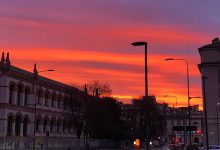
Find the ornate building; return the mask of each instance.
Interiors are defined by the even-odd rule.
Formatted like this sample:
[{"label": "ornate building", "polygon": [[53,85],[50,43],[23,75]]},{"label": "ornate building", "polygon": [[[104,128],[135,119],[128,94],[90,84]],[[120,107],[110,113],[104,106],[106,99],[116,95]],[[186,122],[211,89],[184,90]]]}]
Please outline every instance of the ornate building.
[{"label": "ornate building", "polygon": [[[207,95],[206,96],[206,97],[207,119],[209,140],[209,144],[212,145],[218,145],[220,144],[220,140],[219,136],[220,136],[219,130],[220,132],[219,123],[219,116],[220,94],[220,41],[218,38],[214,38],[216,39],[213,39],[211,44],[205,45],[198,49],[201,58],[201,62],[198,66],[201,74],[201,77],[207,77],[204,81],[203,94]],[[205,92],[204,90],[205,87]]]},{"label": "ornate building", "polygon": [[82,98],[83,92],[77,89],[59,82],[40,76],[35,64],[34,73],[29,72],[11,65],[10,61],[9,54],[5,57],[3,52],[0,64],[0,139],[0,149],[31,149],[35,145],[36,149],[48,149],[46,148],[59,149],[74,147],[75,142],[73,142],[76,138],[76,131],[72,119],[72,114],[71,101]]}]

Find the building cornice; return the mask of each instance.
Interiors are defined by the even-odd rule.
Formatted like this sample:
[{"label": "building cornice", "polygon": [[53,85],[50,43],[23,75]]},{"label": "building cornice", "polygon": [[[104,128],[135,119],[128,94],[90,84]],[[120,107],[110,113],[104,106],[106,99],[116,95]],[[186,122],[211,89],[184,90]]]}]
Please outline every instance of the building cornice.
[{"label": "building cornice", "polygon": [[[11,104],[4,103],[0,103],[0,110],[1,108],[6,109],[10,111],[10,110],[19,112],[34,113],[35,113],[35,109],[32,108],[35,106],[23,106]],[[71,112],[68,113],[63,111],[64,110],[60,111],[53,110],[47,109],[37,108],[37,114],[49,115],[54,116],[58,116],[63,117],[70,116],[71,118]]]}]

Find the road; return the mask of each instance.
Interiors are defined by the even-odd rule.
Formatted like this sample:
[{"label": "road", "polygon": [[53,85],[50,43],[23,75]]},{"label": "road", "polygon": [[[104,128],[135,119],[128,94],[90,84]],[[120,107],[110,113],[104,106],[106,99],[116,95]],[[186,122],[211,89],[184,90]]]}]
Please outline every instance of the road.
[{"label": "road", "polygon": [[[168,146],[163,146],[161,147],[151,147],[150,150],[171,150],[166,147]],[[144,149],[145,148],[141,149],[127,148],[125,149],[120,149],[123,150],[146,150]],[[118,149],[99,149],[102,150],[120,150]]]}]

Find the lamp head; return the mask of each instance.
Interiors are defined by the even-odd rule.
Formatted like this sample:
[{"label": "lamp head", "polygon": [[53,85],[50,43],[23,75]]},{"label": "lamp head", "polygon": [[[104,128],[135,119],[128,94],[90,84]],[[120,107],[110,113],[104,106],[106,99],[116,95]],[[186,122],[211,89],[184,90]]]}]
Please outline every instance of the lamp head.
[{"label": "lamp head", "polygon": [[48,69],[50,70],[46,70],[49,71],[56,71],[52,69]]},{"label": "lamp head", "polygon": [[136,42],[130,43],[134,46],[140,46],[147,45],[147,42],[139,41],[141,42]]},{"label": "lamp head", "polygon": [[189,97],[189,99],[197,99],[195,98],[199,99],[203,97],[198,96],[195,96],[193,97]]},{"label": "lamp head", "polygon": [[173,58],[166,58],[165,61],[175,60]]}]

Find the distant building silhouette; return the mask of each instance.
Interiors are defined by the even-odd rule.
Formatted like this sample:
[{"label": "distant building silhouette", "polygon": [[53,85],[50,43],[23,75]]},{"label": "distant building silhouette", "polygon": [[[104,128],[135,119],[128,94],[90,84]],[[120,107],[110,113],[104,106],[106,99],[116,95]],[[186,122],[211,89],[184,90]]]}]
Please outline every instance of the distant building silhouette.
[{"label": "distant building silhouette", "polygon": [[[189,139],[188,132],[186,131],[184,136],[184,131],[176,131],[175,128],[186,127],[187,129],[188,123],[188,107],[182,107],[178,108],[168,107],[167,105],[163,104],[156,103],[156,97],[152,96],[149,96],[149,99],[153,101],[156,105],[159,111],[158,113],[162,113],[163,119],[164,117],[164,122],[163,126],[165,126],[164,134],[160,136],[160,139],[153,139],[158,141],[172,144],[170,143],[174,144],[183,143],[189,141]],[[139,112],[139,110],[144,101],[137,100],[133,100],[131,104],[121,104],[122,110],[122,119],[126,121],[126,122],[130,128],[130,135],[132,140],[136,140],[135,139],[140,137],[142,132],[141,130],[140,121],[141,115]],[[198,130],[192,132],[192,142],[201,144],[203,141],[203,118],[202,111],[199,111],[198,106],[199,105],[193,105],[195,106],[191,106],[191,120],[192,124],[190,124]],[[148,119],[150,118],[145,118]]]}]

